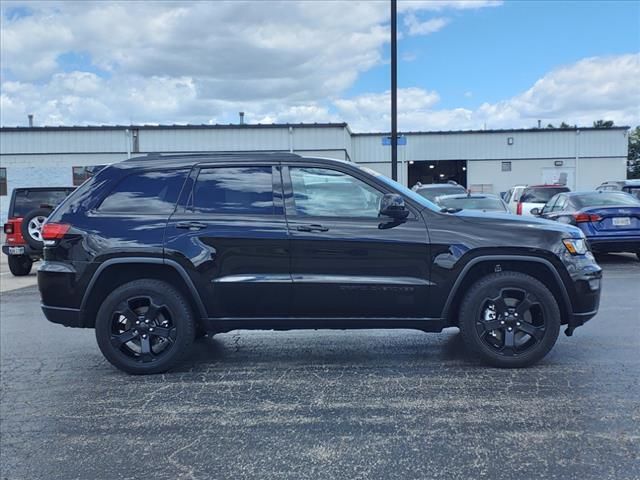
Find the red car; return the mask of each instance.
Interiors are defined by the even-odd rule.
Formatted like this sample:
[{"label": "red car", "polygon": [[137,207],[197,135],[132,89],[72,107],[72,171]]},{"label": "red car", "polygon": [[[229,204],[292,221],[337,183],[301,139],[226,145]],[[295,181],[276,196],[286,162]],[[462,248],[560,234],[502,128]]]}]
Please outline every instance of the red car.
[{"label": "red car", "polygon": [[33,262],[42,258],[43,242],[41,235],[42,226],[53,209],[73,191],[75,187],[34,187],[32,188],[17,188],[13,190],[8,213],[8,221],[4,225],[4,232],[6,236],[6,242],[2,247],[2,252],[8,256],[8,262],[11,273],[16,276],[24,276],[30,273]]}]

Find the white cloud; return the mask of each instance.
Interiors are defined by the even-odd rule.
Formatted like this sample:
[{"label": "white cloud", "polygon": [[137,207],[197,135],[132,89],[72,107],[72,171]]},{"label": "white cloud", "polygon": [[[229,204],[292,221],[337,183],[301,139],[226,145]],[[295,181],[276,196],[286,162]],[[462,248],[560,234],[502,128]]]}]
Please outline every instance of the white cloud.
[{"label": "white cloud", "polygon": [[470,10],[491,7],[501,6],[504,2],[500,0],[400,0],[398,3],[398,9],[400,12],[407,11],[416,11],[420,10],[429,11],[441,11],[446,9],[463,10]]},{"label": "white cloud", "polygon": [[440,30],[450,23],[450,19],[443,17],[438,17],[427,20],[423,22],[418,19],[414,14],[410,13],[404,16],[404,23],[408,30],[408,34],[412,36],[421,35],[428,35],[436,32]]},{"label": "white cloud", "polygon": [[[389,129],[389,92],[373,92],[346,98],[345,93],[363,72],[382,63],[382,46],[389,40],[387,2],[111,2],[49,2],[16,4],[4,1],[2,7],[1,49],[3,82],[0,89],[0,124],[7,125],[25,124],[27,113],[34,113],[38,124],[191,123],[237,122],[237,111],[245,111],[248,123],[348,121],[355,131]],[[546,123],[589,124],[599,118],[612,119],[618,124],[640,124],[640,54],[589,58],[548,73],[519,95],[472,109],[440,107],[440,94],[421,87],[405,88],[399,91],[399,128],[409,130],[522,127],[535,125],[538,119]],[[494,7],[502,2],[440,0],[399,2],[409,34],[424,35],[444,27],[445,16],[421,20],[425,13]],[[69,54],[90,59],[91,65],[66,65],[60,56]],[[34,15],[12,16],[8,10],[17,4],[31,9]],[[412,61],[416,53],[405,54],[404,61]]]},{"label": "white cloud", "polygon": [[[535,126],[539,118],[545,126],[549,123],[558,124],[564,121],[570,124],[591,125],[593,121],[600,119],[614,120],[617,125],[640,125],[640,84],[637,80],[640,76],[640,53],[619,56],[587,58],[573,64],[556,69],[535,82],[533,86],[524,92],[511,98],[491,104],[486,102],[475,109],[457,108],[448,109],[438,108],[439,97],[437,93],[419,88],[399,89],[398,123],[401,130],[439,130],[482,129],[485,125],[490,128],[522,128]],[[357,131],[378,130],[389,130],[390,121],[389,92],[381,94],[364,94],[351,99],[337,100],[335,104],[341,117]],[[466,91],[465,96],[469,97],[473,94]]]}]

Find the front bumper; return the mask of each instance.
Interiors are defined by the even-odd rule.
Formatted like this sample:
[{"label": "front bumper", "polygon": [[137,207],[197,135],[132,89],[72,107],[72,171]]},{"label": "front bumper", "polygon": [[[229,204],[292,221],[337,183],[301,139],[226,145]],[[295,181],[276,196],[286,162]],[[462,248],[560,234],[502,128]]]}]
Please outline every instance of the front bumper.
[{"label": "front bumper", "polygon": [[640,252],[640,236],[587,236],[587,241],[591,249],[595,252],[630,252],[635,253]]},{"label": "front bumper", "polygon": [[578,271],[574,271],[571,277],[573,282],[572,309],[572,313],[569,317],[567,323],[566,335],[571,336],[576,328],[582,325],[594,317],[598,312],[600,302],[602,286],[602,270],[596,263],[588,263]]}]

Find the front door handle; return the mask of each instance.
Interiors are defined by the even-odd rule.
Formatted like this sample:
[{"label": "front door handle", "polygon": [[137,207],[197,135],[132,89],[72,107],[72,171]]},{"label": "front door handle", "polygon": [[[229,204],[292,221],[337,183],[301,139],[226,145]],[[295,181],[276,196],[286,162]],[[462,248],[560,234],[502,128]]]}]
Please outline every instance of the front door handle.
[{"label": "front door handle", "polygon": [[316,224],[310,224],[308,225],[299,225],[295,228],[301,232],[325,232],[329,231],[329,228],[322,225]]},{"label": "front door handle", "polygon": [[176,228],[182,229],[197,230],[203,229],[207,227],[207,224],[202,222],[192,221],[186,221],[184,222],[180,222],[176,224]]}]

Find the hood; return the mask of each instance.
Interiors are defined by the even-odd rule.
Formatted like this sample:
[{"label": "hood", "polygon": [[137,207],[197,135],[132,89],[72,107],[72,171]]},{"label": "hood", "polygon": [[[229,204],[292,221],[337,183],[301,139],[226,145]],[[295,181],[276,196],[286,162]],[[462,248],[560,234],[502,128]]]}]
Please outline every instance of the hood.
[{"label": "hood", "polygon": [[493,212],[489,211],[485,212],[470,210],[463,210],[453,214],[448,214],[467,222],[479,225],[486,224],[487,228],[498,229],[511,229],[528,231],[532,230],[552,232],[557,232],[563,234],[569,238],[581,238],[585,236],[579,228],[567,224],[531,216],[526,216],[514,215],[509,213]]}]

